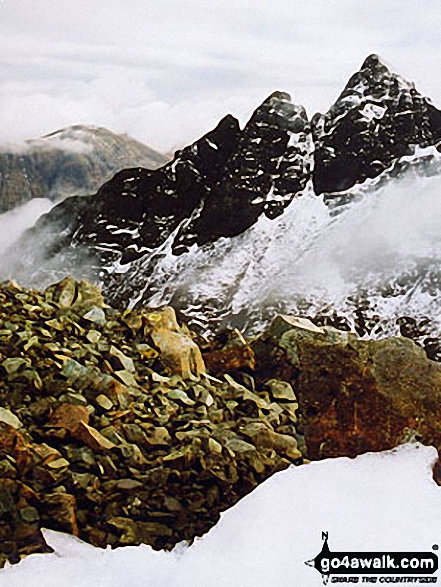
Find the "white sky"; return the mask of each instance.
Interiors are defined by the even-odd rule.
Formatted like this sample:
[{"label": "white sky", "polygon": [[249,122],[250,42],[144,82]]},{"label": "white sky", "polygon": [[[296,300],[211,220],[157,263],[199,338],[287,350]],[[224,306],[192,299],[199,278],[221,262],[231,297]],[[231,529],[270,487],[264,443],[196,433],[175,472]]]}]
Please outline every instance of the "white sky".
[{"label": "white sky", "polygon": [[230,111],[244,121],[261,101],[276,88],[287,91],[311,113],[326,109],[369,53],[376,52],[397,71],[414,82],[437,103],[441,102],[441,73],[440,50],[441,2],[435,0],[259,0],[0,0],[0,143],[35,137],[74,123],[103,125],[116,132],[126,132],[162,151],[192,140],[215,125],[221,116]]}]

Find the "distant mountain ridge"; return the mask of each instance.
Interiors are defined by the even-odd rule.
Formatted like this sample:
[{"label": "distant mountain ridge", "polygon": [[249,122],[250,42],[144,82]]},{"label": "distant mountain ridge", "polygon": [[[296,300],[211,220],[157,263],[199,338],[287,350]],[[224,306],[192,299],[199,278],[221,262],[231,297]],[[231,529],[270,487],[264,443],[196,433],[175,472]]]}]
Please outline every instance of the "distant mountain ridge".
[{"label": "distant mountain ridge", "polygon": [[[57,267],[63,266],[62,274],[73,273],[78,277],[78,270],[87,266],[87,275],[102,283],[107,297],[114,304],[124,305],[149,299],[149,277],[156,262],[164,256],[163,248],[167,242],[173,255],[185,254],[194,245],[201,247],[222,238],[235,237],[250,228],[263,214],[271,219],[281,215],[294,198],[300,197],[311,181],[317,195],[325,193],[326,201],[340,198],[342,192],[367,179],[377,177],[421,147],[435,146],[438,150],[441,139],[441,113],[408,82],[388,69],[376,55],[371,55],[349,81],[341,95],[326,114],[316,114],[310,121],[303,106],[293,104],[289,95],[283,92],[275,92],[259,106],[243,129],[232,115],[226,116],[216,128],[191,145],[176,153],[173,161],[154,171],[138,166],[121,171],[99,189],[95,195],[87,198],[70,198],[57,206],[26,234],[20,244],[22,253],[18,263],[26,276],[31,268],[40,286],[60,278]],[[36,239],[46,245],[34,252]]]},{"label": "distant mountain ridge", "polygon": [[0,213],[5,212],[34,198],[49,198],[56,201],[68,195],[93,193],[117,172],[127,167],[141,165],[151,169],[156,169],[167,162],[166,157],[128,136],[116,134],[102,127],[75,125],[49,134],[38,139],[28,140],[21,150],[5,147],[0,149]]}]

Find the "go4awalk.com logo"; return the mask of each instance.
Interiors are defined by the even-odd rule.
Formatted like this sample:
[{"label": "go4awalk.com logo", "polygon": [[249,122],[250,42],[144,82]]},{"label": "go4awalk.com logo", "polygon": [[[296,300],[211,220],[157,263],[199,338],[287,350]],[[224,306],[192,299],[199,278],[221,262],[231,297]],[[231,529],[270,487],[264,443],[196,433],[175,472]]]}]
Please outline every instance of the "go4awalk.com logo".
[{"label": "go4awalk.com logo", "polygon": [[[432,576],[438,569],[438,556],[433,552],[332,552],[329,547],[327,531],[322,533],[323,545],[321,552],[313,559],[305,563],[321,572],[325,585],[329,580],[334,583],[437,583],[437,577]],[[435,545],[431,548],[436,551],[439,547]]]}]

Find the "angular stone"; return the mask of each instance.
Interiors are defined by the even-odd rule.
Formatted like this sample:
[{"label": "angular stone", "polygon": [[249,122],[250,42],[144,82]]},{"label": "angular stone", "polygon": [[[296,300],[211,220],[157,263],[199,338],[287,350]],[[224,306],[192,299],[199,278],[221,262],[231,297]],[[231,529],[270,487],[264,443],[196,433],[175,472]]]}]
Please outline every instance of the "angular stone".
[{"label": "angular stone", "polygon": [[123,384],[129,387],[131,386],[135,387],[138,385],[137,382],[136,378],[134,377],[133,373],[127,370],[121,370],[119,371],[115,371],[114,374],[117,377],[121,380]]},{"label": "angular stone", "polygon": [[127,490],[127,491],[141,487],[142,487],[142,483],[139,482],[134,479],[121,479],[116,483],[116,487],[119,489]]},{"label": "angular stone", "polygon": [[249,438],[256,447],[272,449],[276,452],[295,460],[301,458],[301,454],[297,447],[297,441],[291,436],[275,432],[264,423],[251,423],[240,428],[241,433]]},{"label": "angular stone", "polygon": [[48,467],[52,469],[62,469],[68,467],[70,463],[66,459],[62,458],[52,460],[47,463],[47,467]]},{"label": "angular stone", "polygon": [[105,313],[103,309],[96,306],[94,306],[83,315],[83,318],[91,322],[93,322],[101,326],[103,326],[106,322],[106,317]]},{"label": "angular stone", "polygon": [[87,340],[93,344],[96,344],[100,340],[102,336],[101,333],[93,329],[90,329],[86,336]]},{"label": "angular stone", "polygon": [[113,407],[113,403],[106,395],[102,394],[100,394],[96,399],[96,403],[102,408],[105,410],[111,410]]},{"label": "angular stone", "polygon": [[0,422],[3,422],[16,429],[20,429],[23,425],[22,423],[10,410],[0,407]]},{"label": "angular stone", "polygon": [[78,536],[78,527],[76,517],[76,501],[74,495],[59,493],[54,494],[48,494],[40,496],[41,501],[40,514],[42,525],[53,530],[64,532]]},{"label": "angular stone", "polygon": [[170,307],[166,307],[160,312],[149,314],[146,317],[150,335],[154,343],[161,350],[161,358],[170,368],[173,372],[185,379],[197,378],[206,371],[201,352],[199,348],[190,337],[181,331],[177,322],[175,311]]},{"label": "angular stone", "polygon": [[233,451],[233,454],[241,456],[245,453],[245,454],[254,453],[256,449],[254,445],[247,442],[237,437],[233,437],[226,440],[225,445],[229,450]]},{"label": "angular stone", "polygon": [[88,425],[84,422],[80,422],[75,431],[75,438],[84,442],[87,446],[93,450],[99,451],[104,450],[110,450],[116,446],[105,437],[97,430],[91,426]]},{"label": "angular stone", "polygon": [[60,396],[59,401],[65,403],[73,405],[87,406],[88,403],[86,398],[81,394],[77,393],[69,392]]},{"label": "angular stone", "polygon": [[184,391],[175,389],[171,389],[167,394],[167,397],[175,401],[180,402],[188,406],[193,406],[195,403],[195,401],[189,398],[189,397]]},{"label": "angular stone", "polygon": [[0,422],[0,449],[4,454],[8,454],[15,459],[18,470],[22,471],[26,469],[32,459],[32,453],[31,451],[32,447],[29,442],[27,442],[21,433],[15,428],[3,422]]},{"label": "angular stone", "polygon": [[13,463],[14,461],[11,456],[8,458],[0,458],[0,478],[16,479],[18,475],[17,470]]},{"label": "angular stone", "polygon": [[296,397],[292,387],[289,383],[272,379],[268,381],[267,380],[266,385],[268,386],[270,393],[274,400],[285,400],[289,402],[296,402]]},{"label": "angular stone", "polygon": [[147,461],[142,452],[138,446],[132,443],[127,443],[117,446],[123,456],[128,462],[131,466],[136,467],[141,467],[147,464]]},{"label": "angular stone", "polygon": [[235,330],[226,334],[228,338],[227,342],[219,349],[210,349],[209,352],[204,352],[203,357],[207,368],[210,374],[217,376],[227,373],[233,373],[244,371],[248,372],[254,370],[255,364],[255,359],[253,350],[246,342]]},{"label": "angular stone", "polygon": [[12,357],[4,360],[2,364],[8,374],[12,374],[16,372],[23,366],[32,364],[28,359],[17,357]]},{"label": "angular stone", "polygon": [[125,424],[121,426],[125,436],[129,442],[136,444],[144,444],[147,440],[146,434],[141,427],[135,424]]},{"label": "angular stone", "polygon": [[147,442],[152,445],[166,445],[172,440],[168,431],[165,427],[156,427],[147,431]]},{"label": "angular stone", "polygon": [[84,406],[80,405],[62,404],[55,409],[51,415],[47,424],[48,427],[55,428],[61,428],[69,431],[74,436],[81,422],[82,423],[88,424],[90,416],[88,409]]},{"label": "angular stone", "polygon": [[133,361],[130,357],[128,357],[121,351],[112,345],[110,348],[110,355],[116,358],[124,369],[131,373],[135,373],[136,371]]},{"label": "angular stone", "polygon": [[106,437],[111,442],[116,445],[124,443],[124,441],[123,437],[119,434],[117,429],[113,426],[107,426],[109,427],[102,428],[101,431],[102,435]]}]

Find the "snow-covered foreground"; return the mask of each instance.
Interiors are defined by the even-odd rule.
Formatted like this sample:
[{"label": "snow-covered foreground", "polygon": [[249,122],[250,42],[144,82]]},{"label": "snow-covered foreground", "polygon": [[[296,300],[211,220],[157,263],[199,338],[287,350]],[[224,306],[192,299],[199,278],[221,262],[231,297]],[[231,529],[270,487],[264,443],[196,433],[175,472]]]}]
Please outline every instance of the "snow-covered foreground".
[{"label": "snow-covered foreground", "polygon": [[364,455],[354,460],[339,458],[290,469],[275,475],[223,515],[218,525],[189,548],[179,547],[171,553],[155,552],[148,547],[128,547],[113,551],[96,549],[74,538],[47,530],[44,535],[55,550],[55,554],[30,556],[18,565],[0,571],[0,587],[213,587],[311,587],[323,585],[319,572],[303,563],[318,554],[322,547],[321,532],[329,531],[329,547],[333,551],[431,551],[432,545],[441,543],[441,489],[433,481],[431,468],[437,457],[436,449],[409,443],[391,452]]}]

